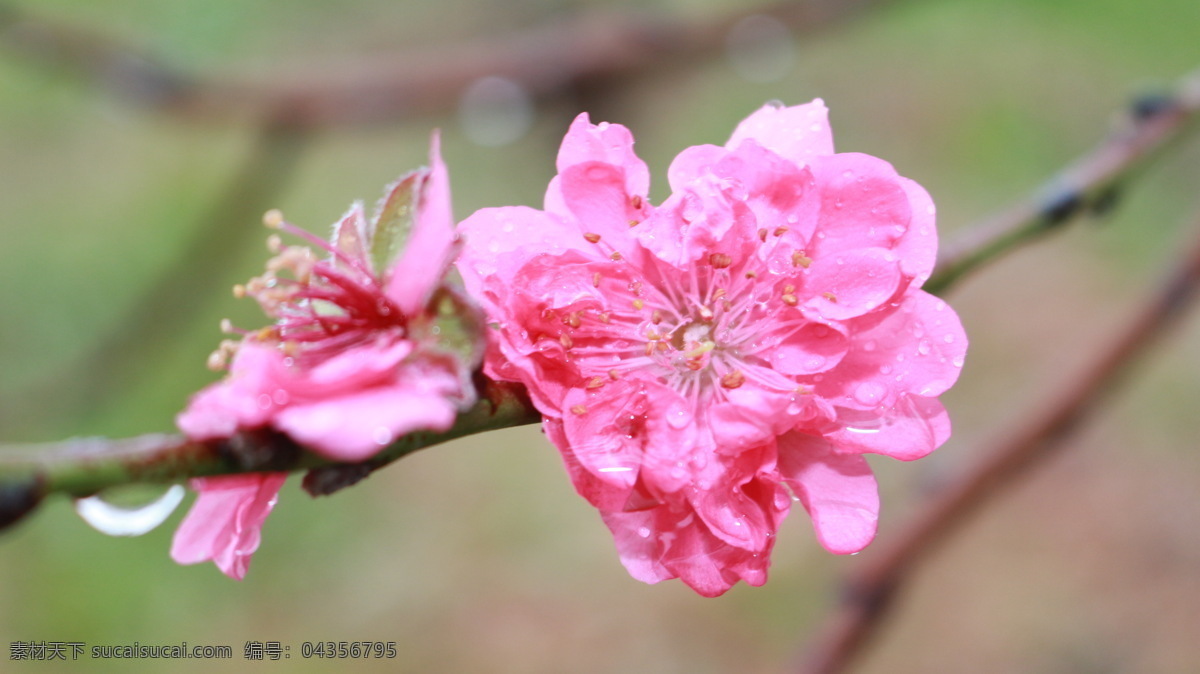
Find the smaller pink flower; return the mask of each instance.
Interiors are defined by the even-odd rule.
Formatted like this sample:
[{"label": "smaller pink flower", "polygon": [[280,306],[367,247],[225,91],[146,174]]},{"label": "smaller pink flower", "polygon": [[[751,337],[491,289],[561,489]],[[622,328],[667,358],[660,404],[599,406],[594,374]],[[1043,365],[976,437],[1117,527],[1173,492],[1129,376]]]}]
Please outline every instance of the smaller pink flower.
[{"label": "smaller pink flower", "polygon": [[[434,136],[430,168],[412,172],[392,185],[368,222],[359,202],[335,225],[332,240],[328,243],[284,221],[278,212],[267,213],[266,224],[303,239],[328,255],[320,259],[309,247],[285,246],[274,236],[266,273],[234,291],[255,298],[274,322],[270,327],[243,333],[241,342],[226,341],[209,363],[220,368],[232,354],[228,377],[196,394],[176,422],[192,440],[224,439],[243,431],[270,427],[317,453],[344,462],[365,461],[398,438],[417,430],[445,431],[452,426],[459,410],[475,402],[470,376],[482,355],[476,308],[444,281],[458,248],[451,211],[448,180]],[[258,542],[259,530],[285,474],[196,479],[192,484],[202,495],[176,535],[172,554],[181,564],[213,559],[226,574],[240,579]]]}]

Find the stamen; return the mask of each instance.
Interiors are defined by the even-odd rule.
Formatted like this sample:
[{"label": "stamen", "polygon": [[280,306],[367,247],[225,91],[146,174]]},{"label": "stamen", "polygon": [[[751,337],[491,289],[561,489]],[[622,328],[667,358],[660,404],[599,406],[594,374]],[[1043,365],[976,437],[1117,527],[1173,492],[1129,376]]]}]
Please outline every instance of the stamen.
[{"label": "stamen", "polygon": [[611,369],[608,371],[608,375],[611,380],[618,380],[621,376],[619,371],[615,369]]},{"label": "stamen", "polygon": [[835,294],[827,291],[822,293],[822,296],[830,302],[837,303],[837,298]]},{"label": "stamen", "polygon": [[587,412],[587,408],[584,405],[578,404],[571,407],[570,410],[573,413],[577,415],[582,415]]},{"label": "stamen", "polygon": [[785,226],[778,226],[773,232],[773,236],[779,237],[788,232],[789,228]]},{"label": "stamen", "polygon": [[568,333],[563,333],[559,336],[559,340],[563,347],[568,350],[572,348],[573,344],[573,340]]},{"label": "stamen", "polygon": [[635,310],[639,310],[643,309],[644,305],[644,300],[637,298],[632,301],[632,305]]},{"label": "stamen", "polygon": [[780,298],[784,303],[790,306],[796,306],[798,303],[798,298],[793,294],[785,294]]},{"label": "stamen", "polygon": [[710,264],[716,269],[723,269],[729,267],[732,262],[731,256],[721,253],[712,253],[709,257]]},{"label": "stamen", "polygon": [[593,286],[597,288],[600,286],[601,278],[602,278],[600,272],[595,272],[592,278],[592,282]]},{"label": "stamen", "polygon": [[583,234],[584,238],[589,242],[595,244],[601,240],[600,234],[588,232]]},{"label": "stamen", "polygon": [[282,229],[285,222],[282,212],[278,209],[269,209],[263,216],[263,223],[266,227],[274,229]]},{"label": "stamen", "polygon": [[598,389],[602,387],[606,383],[602,377],[596,376],[589,380],[586,386],[587,389],[592,390]]},{"label": "stamen", "polygon": [[651,320],[651,324],[657,325],[661,323],[663,319],[663,315],[661,310],[657,309],[652,311]]},{"label": "stamen", "polygon": [[643,197],[640,195],[632,195],[630,202],[633,209],[639,210],[643,207],[644,201]]},{"label": "stamen", "polygon": [[720,383],[724,388],[733,389],[737,388],[743,385],[745,381],[745,376],[740,370],[732,370],[721,378]]},{"label": "stamen", "polygon": [[793,266],[807,268],[811,265],[812,259],[805,254],[805,251],[801,250],[797,250],[792,253],[792,260]]},{"label": "stamen", "polygon": [[622,257],[620,253],[616,251],[615,251],[610,255],[610,259],[614,261],[618,261],[622,259]]}]

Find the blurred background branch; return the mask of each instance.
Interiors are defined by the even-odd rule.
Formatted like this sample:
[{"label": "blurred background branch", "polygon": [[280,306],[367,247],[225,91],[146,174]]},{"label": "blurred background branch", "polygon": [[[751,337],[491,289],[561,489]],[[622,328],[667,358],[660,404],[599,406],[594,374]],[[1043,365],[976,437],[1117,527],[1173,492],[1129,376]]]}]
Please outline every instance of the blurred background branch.
[{"label": "blurred background branch", "polygon": [[1063,226],[1082,215],[1104,216],[1129,188],[1129,183],[1163,152],[1177,146],[1187,133],[1195,129],[1200,112],[1200,69],[1183,78],[1171,92],[1144,96],[1117,118],[1114,129],[1094,148],[1065,168],[1040,187],[1034,194],[961,233],[942,249],[936,269],[924,288],[938,295],[963,275],[1017,246],[1026,244]]}]

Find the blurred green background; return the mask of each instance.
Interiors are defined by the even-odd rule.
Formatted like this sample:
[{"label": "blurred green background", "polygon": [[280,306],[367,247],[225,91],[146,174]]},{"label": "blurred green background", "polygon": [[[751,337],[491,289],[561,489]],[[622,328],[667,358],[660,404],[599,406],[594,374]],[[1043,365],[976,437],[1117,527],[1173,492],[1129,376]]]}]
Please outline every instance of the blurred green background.
[{"label": "blurred green background", "polygon": [[[495,126],[479,128],[480,110],[456,108],[274,141],[270,158],[248,166],[257,137],[252,124],[186,120],[113,96],[103,73],[84,78],[29,51],[28,31],[34,19],[109,36],[190,74],[261,81],[345,68],[407,48],[490,39],[597,7],[580,0],[490,2],[151,0],[25,0],[19,21],[0,10],[0,437],[15,442],[166,431],[189,394],[214,378],[203,366],[223,316],[250,327],[262,323],[252,302],[232,300],[227,288],[258,273],[266,256],[258,214],[273,206],[320,234],[355,198],[374,202],[386,182],[425,161],[429,130],[440,126],[459,219],[484,205],[539,204],[565,127],[580,110],[631,127],[663,198],[669,160],[686,145],[724,142],[736,122],[767,100],[827,100],[839,149],[883,156],[934,194],[944,238],[1017,198],[1099,139],[1133,95],[1162,89],[1200,64],[1200,4],[1192,0],[950,0],[881,3],[838,25],[749,55],[722,51],[603,84],[602,95],[578,91],[536,104],[524,130],[519,105]],[[838,578],[858,560],[823,553],[799,509],[781,531],[768,585],[703,600],[676,581],[648,587],[628,578],[595,511],[574,494],[550,445],[531,427],[472,438],[419,453],[332,497],[313,501],[288,482],[245,582],[231,582],[210,565],[179,567],[166,554],[181,512],[144,538],[116,539],[92,531],[58,498],[0,539],[0,640],[231,644],[233,662],[172,662],[172,670],[237,668],[246,640],[277,640],[292,647],[288,671],[771,672],[787,667],[837,594]],[[932,557],[859,667],[862,672],[1200,672],[1200,323],[1194,317],[1138,369],[1125,388],[1054,457]],[[1200,143],[1192,141],[1154,165],[1104,221],[1080,225],[967,279],[950,297],[973,340],[961,381],[945,396],[956,434],[940,452],[916,464],[875,461],[885,499],[880,538],[893,534],[926,493],[976,460],[986,441],[1015,426],[1117,329],[1186,237],[1200,179]],[[319,640],[395,641],[397,661],[303,661],[299,644]],[[665,0],[624,7],[695,19],[745,6],[714,0]],[[90,662],[97,671],[162,671],[163,662]],[[4,671],[53,671],[54,665],[5,662]],[[141,311],[155,291],[168,300],[152,312]]]}]

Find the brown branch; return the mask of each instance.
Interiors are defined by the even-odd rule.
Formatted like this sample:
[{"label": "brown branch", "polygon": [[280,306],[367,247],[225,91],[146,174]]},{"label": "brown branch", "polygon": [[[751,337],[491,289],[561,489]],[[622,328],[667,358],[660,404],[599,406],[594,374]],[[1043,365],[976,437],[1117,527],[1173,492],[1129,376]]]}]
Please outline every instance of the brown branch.
[{"label": "brown branch", "polygon": [[1140,98],[1120,119],[1112,131],[1096,146],[1042,185],[1035,193],[978,225],[970,228],[943,249],[933,275],[925,285],[926,290],[938,294],[963,275],[1016,246],[1035,240],[1086,213],[1099,213],[1111,207],[1120,189],[1165,149],[1173,145],[1195,126],[1200,114],[1200,74],[1199,70],[1183,78],[1171,93]]},{"label": "brown branch", "polygon": [[997,438],[980,463],[930,501],[904,530],[870,550],[847,580],[840,603],[817,632],[800,671],[811,673],[843,672],[876,631],[899,590],[931,552],[994,497],[1062,445],[1064,440],[1100,403],[1137,358],[1147,352],[1166,329],[1179,318],[1200,287],[1200,221],[1198,217],[1196,239],[1185,258],[1129,321],[1126,328],[1077,376],[1067,380],[1057,394],[1029,414],[1029,422],[1019,429],[1006,428]]},{"label": "brown branch", "polygon": [[420,449],[471,434],[538,422],[541,417],[520,385],[493,382],[482,378],[476,384],[480,398],[474,406],[460,413],[452,427],[444,432],[422,431],[407,434],[362,463],[351,464],[336,462],[300,447],[285,435],[268,429],[239,432],[232,437],[206,442],[195,442],[174,434],[153,434],[124,439],[85,438],[23,446],[0,446],[0,530],[24,518],[47,496],[58,493],[74,497],[90,496],[107,488],[132,483],[173,483],[196,477],[254,472],[280,472],[307,471],[303,486],[312,496],[326,495],[350,485],[398,459]]},{"label": "brown branch", "polygon": [[30,16],[11,8],[0,12],[0,40],[22,53],[72,71],[114,93],[119,99],[187,119],[222,122],[250,119],[285,119],[296,127],[331,127],[393,120],[407,116],[453,109],[462,91],[479,77],[498,76],[513,80],[537,98],[560,95],[600,81],[609,82],[650,69],[719,52],[731,27],[750,14],[770,14],[789,24],[797,35],[808,35],[842,22],[881,0],[806,0],[773,2],[751,9],[695,19],[673,18],[641,12],[590,11],[528,30],[473,42],[438,45],[359,60],[350,67],[335,70],[305,67],[255,80],[187,75],[111,39]]}]

